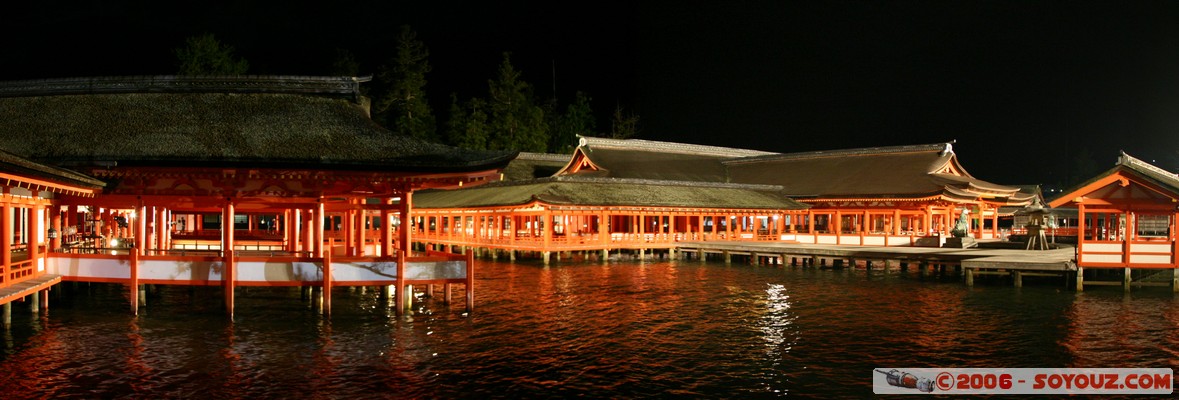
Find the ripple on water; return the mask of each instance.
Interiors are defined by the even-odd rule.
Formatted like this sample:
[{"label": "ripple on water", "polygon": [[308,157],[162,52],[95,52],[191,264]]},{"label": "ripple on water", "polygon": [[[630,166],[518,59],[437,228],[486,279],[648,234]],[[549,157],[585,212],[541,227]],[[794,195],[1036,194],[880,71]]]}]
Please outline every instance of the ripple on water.
[{"label": "ripple on water", "polygon": [[99,285],[59,300],[43,319],[17,307],[0,359],[0,383],[7,397],[340,397],[441,398],[464,397],[778,397],[790,395],[857,398],[870,395],[872,368],[958,367],[1179,367],[1179,310],[1171,293],[1142,292],[1126,296],[1119,291],[1062,292],[1052,287],[967,286],[906,274],[854,271],[783,269],[683,262],[541,265],[482,262],[475,313],[462,314],[462,300],[449,307],[437,299],[424,299],[413,317],[398,317],[376,291],[335,290],[331,318],[323,317],[292,288],[252,288],[238,292],[237,317],[231,322],[220,313],[220,289],[162,287],[137,317],[127,316],[125,291],[119,285]]}]

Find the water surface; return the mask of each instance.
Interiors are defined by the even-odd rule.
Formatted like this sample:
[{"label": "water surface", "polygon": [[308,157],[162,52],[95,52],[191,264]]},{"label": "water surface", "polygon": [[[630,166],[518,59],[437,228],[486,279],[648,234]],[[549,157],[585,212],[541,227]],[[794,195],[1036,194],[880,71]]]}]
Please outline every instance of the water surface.
[{"label": "water surface", "polygon": [[1125,295],[1119,288],[1101,288],[1075,294],[1053,280],[1026,283],[1022,289],[994,280],[968,288],[956,280],[891,271],[787,269],[690,261],[578,263],[547,266],[480,261],[475,312],[466,315],[461,294],[448,306],[438,298],[421,301],[414,315],[398,317],[376,290],[335,289],[331,317],[324,317],[293,288],[238,288],[236,316],[231,322],[222,314],[220,288],[160,287],[137,317],[129,316],[125,289],[118,285],[87,285],[53,298],[50,310],[32,315],[24,304],[14,304],[14,327],[0,335],[0,385],[6,398],[58,397],[367,398],[617,398],[677,396],[763,398],[786,397],[860,398],[871,395],[871,370],[883,367],[1179,367],[1179,308],[1169,290],[1155,287]]}]

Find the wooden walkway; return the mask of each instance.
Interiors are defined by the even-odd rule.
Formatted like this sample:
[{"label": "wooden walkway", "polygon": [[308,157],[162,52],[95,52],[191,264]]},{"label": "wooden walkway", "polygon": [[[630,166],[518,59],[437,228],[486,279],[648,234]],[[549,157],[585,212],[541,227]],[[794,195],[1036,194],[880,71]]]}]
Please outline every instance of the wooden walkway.
[{"label": "wooden walkway", "polygon": [[60,275],[46,274],[39,277],[32,278],[0,289],[0,305],[7,304],[38,292],[44,290],[48,289],[52,286],[61,282],[62,278]]},{"label": "wooden walkway", "polygon": [[702,258],[710,254],[722,254],[728,262],[733,254],[749,257],[750,263],[760,263],[763,257],[784,265],[798,263],[805,265],[821,265],[831,259],[833,267],[845,261],[854,266],[860,260],[870,269],[872,262],[881,262],[878,267],[889,268],[894,262],[903,267],[913,266],[919,268],[952,265],[961,267],[967,285],[973,285],[975,275],[1011,275],[1015,286],[1022,286],[1022,277],[1027,276],[1062,276],[1066,278],[1077,271],[1074,249],[1034,250],[971,248],[966,249],[950,248],[914,247],[849,246],[767,242],[684,242],[679,244],[678,249],[688,255],[695,253]]},{"label": "wooden walkway", "polygon": [[702,252],[710,254],[736,254],[745,256],[772,257],[815,257],[831,259],[894,261],[910,263],[946,263],[960,265],[965,268],[996,268],[1053,271],[1075,271],[1074,250],[1069,248],[1042,251],[1026,250],[975,248],[963,249],[923,247],[850,246],[770,242],[681,242],[678,247],[683,252]]}]

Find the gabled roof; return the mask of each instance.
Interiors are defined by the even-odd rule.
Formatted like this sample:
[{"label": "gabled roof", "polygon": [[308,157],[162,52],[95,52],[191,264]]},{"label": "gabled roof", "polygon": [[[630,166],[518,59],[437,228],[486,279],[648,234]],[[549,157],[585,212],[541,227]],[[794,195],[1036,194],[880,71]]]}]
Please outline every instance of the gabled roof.
[{"label": "gabled roof", "polygon": [[535,179],[552,176],[568,164],[571,154],[557,154],[541,153],[521,152],[502,170],[503,180],[514,181]]},{"label": "gabled roof", "polygon": [[[1120,201],[1127,201],[1133,198],[1156,198],[1166,207],[1172,207],[1174,202],[1179,201],[1179,175],[1168,171],[1122,152],[1114,167],[1064,192],[1049,203],[1054,208],[1066,205],[1077,199],[1092,196],[1111,198]],[[1130,180],[1138,182],[1142,188],[1136,189],[1131,187]]]},{"label": "gabled roof", "polygon": [[502,168],[515,154],[506,152],[477,152],[426,142],[386,130],[371,120],[358,88],[364,78],[342,77],[240,76],[204,77],[153,76],[141,77],[87,78],[0,82],[0,148],[33,160],[58,165],[112,165],[183,166],[206,163],[221,167],[254,167],[422,171],[476,171]]},{"label": "gabled roof", "polygon": [[972,201],[983,199],[1006,204],[1019,205],[1027,204],[1033,196],[1019,193],[1019,188],[990,183],[971,176],[960,164],[952,148],[953,142],[945,143],[806,152],[784,154],[752,150],[635,140],[618,140],[583,137],[570,163],[558,174],[635,179],[660,179],[699,182],[724,182],[783,186],[790,197],[827,200],[850,199],[942,199],[954,201]]},{"label": "gabled roof", "polygon": [[473,208],[479,207],[517,206],[540,202],[551,205],[645,207],[669,207],[715,209],[762,209],[781,210],[804,209],[809,207],[785,197],[780,193],[780,187],[759,185],[714,184],[695,182],[685,182],[576,177],[554,177],[524,181],[491,183],[475,187],[451,190],[425,190],[414,193],[414,207],[418,209]]},{"label": "gabled roof", "polygon": [[[783,185],[793,196],[812,197],[860,197],[885,195],[906,195],[929,196],[943,192],[947,184],[957,186],[963,182],[951,182],[952,171],[961,171],[948,144],[934,145],[904,146],[782,154],[726,161],[733,181],[767,183]],[[935,175],[940,171],[951,172],[940,175]]]},{"label": "gabled roof", "polygon": [[731,159],[775,154],[762,151],[699,145],[631,139],[611,139],[587,137],[583,136],[569,164],[557,174],[616,178],[704,182],[727,182],[726,167],[720,162]]},{"label": "gabled roof", "polygon": [[934,198],[969,201],[984,199],[1005,203],[1023,204],[1030,200],[1029,196],[1018,194],[1018,188],[995,184],[972,177],[960,164],[952,147],[953,142],[932,144],[880,147],[784,154],[745,158],[726,161],[731,182],[740,182],[783,185],[790,196],[798,198],[812,198],[820,200],[902,198]]}]

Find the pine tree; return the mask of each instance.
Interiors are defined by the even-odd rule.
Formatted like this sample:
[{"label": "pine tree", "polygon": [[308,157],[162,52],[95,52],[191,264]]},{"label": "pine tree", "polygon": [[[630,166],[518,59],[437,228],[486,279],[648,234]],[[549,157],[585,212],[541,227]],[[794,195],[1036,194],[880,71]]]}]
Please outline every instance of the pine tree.
[{"label": "pine tree", "polygon": [[465,106],[460,105],[456,95],[451,95],[450,117],[447,124],[447,142],[451,145],[463,148],[479,150],[485,150],[488,146],[487,116],[484,101],[478,98],[469,100]]},{"label": "pine tree", "polygon": [[185,46],[174,50],[178,64],[178,75],[198,76],[203,75],[242,75],[246,73],[250,64],[244,59],[236,58],[233,54],[234,50],[232,46],[222,45],[211,33],[187,38]]},{"label": "pine tree", "polygon": [[488,124],[492,133],[488,146],[492,150],[511,150],[537,152],[545,152],[548,146],[547,128],[544,122],[544,111],[532,101],[532,90],[530,85],[521,79],[521,74],[512,66],[509,53],[504,53],[497,80],[489,80]]},{"label": "pine tree", "polygon": [[389,86],[388,92],[381,97],[374,106],[379,119],[383,119],[390,128],[398,133],[432,141],[437,141],[435,120],[425,96],[426,75],[431,69],[427,59],[429,54],[424,44],[416,38],[416,33],[408,26],[402,26],[392,66],[383,67],[377,77]]},{"label": "pine tree", "polygon": [[357,76],[360,68],[359,63],[351,51],[345,49],[337,48],[335,51],[335,57],[330,68],[330,74],[336,76]]},{"label": "pine tree", "polygon": [[628,139],[634,137],[638,134],[639,130],[638,124],[639,116],[624,111],[621,106],[617,107],[612,116],[612,122],[610,138],[619,139]]},{"label": "pine tree", "polygon": [[556,119],[557,125],[552,133],[549,151],[556,153],[571,153],[577,144],[577,135],[590,136],[594,135],[596,123],[590,104],[591,98],[583,92],[577,91],[574,102],[566,106],[565,112]]}]

